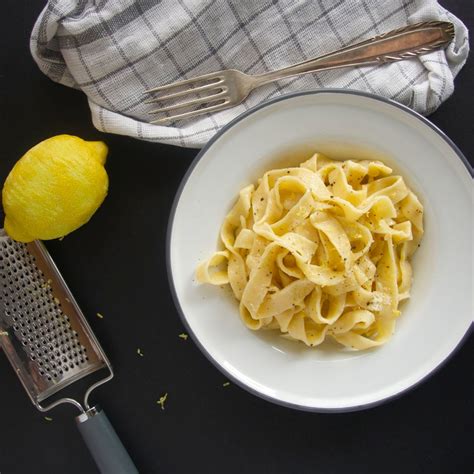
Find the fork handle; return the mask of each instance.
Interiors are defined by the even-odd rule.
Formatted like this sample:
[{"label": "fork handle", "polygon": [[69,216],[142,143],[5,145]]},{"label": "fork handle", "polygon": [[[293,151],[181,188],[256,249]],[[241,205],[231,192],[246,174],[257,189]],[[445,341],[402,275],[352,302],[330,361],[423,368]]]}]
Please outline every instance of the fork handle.
[{"label": "fork handle", "polygon": [[357,44],[346,47],[328,54],[281,69],[260,75],[254,76],[256,87],[266,83],[293,76],[318,71],[353,66],[379,65],[410,58],[428,53],[434,50],[447,45],[454,38],[454,27],[452,23],[439,21],[430,21],[410,25],[374,37]]}]

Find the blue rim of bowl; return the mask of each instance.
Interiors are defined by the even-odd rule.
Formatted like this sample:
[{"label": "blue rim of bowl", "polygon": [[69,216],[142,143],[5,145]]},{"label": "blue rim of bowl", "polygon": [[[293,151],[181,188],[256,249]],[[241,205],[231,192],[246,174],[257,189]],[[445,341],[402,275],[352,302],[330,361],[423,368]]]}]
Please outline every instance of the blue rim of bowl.
[{"label": "blue rim of bowl", "polygon": [[210,362],[231,381],[253,395],[278,405],[307,412],[326,413],[339,413],[359,411],[381,405],[398,398],[417,387],[443,367],[458,351],[474,330],[474,323],[471,324],[462,338],[454,349],[438,365],[416,382],[408,387],[390,396],[365,404],[334,408],[311,407],[288,402],[264,394],[247,385],[232,375],[212,357],[196,336],[188,323],[180,304],[173,281],[171,265],[171,235],[177,206],[184,188],[195,167],[210,147],[224,134],[237,123],[261,109],[282,101],[301,96],[319,94],[335,93],[361,96],[382,102],[395,107],[410,115],[415,117],[425,124],[441,137],[452,149],[466,167],[470,175],[474,178],[474,170],[462,152],[448,136],[430,121],[415,111],[404,105],[387,98],[360,91],[331,88],[315,90],[286,94],[264,102],[246,111],[234,119],[217,132],[206,144],[194,159],[185,174],[181,182],[172,204],[167,230],[166,241],[166,263],[168,280],[173,300],[181,320],[186,329],[199,349]]}]

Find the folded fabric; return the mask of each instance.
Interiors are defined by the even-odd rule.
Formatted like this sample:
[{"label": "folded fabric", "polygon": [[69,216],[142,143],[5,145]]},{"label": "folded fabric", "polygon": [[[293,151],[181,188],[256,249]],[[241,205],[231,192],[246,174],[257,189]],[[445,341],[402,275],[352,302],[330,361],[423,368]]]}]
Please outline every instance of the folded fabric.
[{"label": "folded fabric", "polygon": [[[81,90],[87,95],[94,125],[101,131],[132,136],[141,139],[189,147],[201,147],[224,125],[247,109],[265,100],[290,92],[329,87],[362,90],[394,99],[425,115],[433,112],[454,90],[454,78],[465,62],[469,52],[468,31],[463,23],[433,0],[161,0],[49,0],[34,27],[31,38],[31,52],[41,70],[54,81]],[[445,51],[436,51],[424,56],[379,67],[347,68],[314,73],[269,84],[254,91],[243,104],[227,110],[164,126],[149,124],[151,110],[157,106],[144,103],[143,92],[148,89],[214,71],[231,68],[252,74],[259,74],[318,56],[402,26],[426,20],[443,20],[452,22],[455,27],[455,39]]]}]

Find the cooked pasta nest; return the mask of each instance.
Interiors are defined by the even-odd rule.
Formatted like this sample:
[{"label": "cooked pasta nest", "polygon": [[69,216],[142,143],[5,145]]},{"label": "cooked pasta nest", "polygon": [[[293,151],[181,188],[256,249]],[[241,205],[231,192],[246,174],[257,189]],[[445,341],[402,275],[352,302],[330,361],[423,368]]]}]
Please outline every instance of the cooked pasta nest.
[{"label": "cooked pasta nest", "polygon": [[318,346],[328,337],[349,348],[360,350],[382,345],[390,339],[394,331],[401,301],[409,298],[412,279],[410,259],[418,247],[423,234],[423,207],[415,194],[409,189],[401,176],[391,174],[393,170],[380,161],[360,160],[334,160],[317,153],[297,167],[269,170],[258,181],[257,187],[250,185],[241,190],[237,201],[225,218],[220,234],[222,248],[197,267],[196,274],[198,282],[220,285],[229,284],[239,304],[240,317],[249,329],[278,329],[285,337],[303,342],[309,346]]}]

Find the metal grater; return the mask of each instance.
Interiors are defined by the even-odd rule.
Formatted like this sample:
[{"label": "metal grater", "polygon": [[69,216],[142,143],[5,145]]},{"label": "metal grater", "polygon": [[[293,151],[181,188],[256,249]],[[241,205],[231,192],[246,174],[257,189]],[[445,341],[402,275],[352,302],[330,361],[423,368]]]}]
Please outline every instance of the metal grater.
[{"label": "metal grater", "polygon": [[[4,230],[0,230],[0,344],[33,403],[40,411],[46,411],[62,403],[71,403],[82,412],[77,418],[78,426],[101,471],[107,473],[131,473],[137,471],[102,410],[97,407],[90,407],[88,399],[92,390],[113,378],[113,371],[109,361],[45,247],[38,240],[27,244],[15,242],[7,236]],[[108,374],[91,385],[85,393],[83,405],[74,399],[66,397],[47,403],[47,399],[72,383],[100,369],[108,369]]]}]

